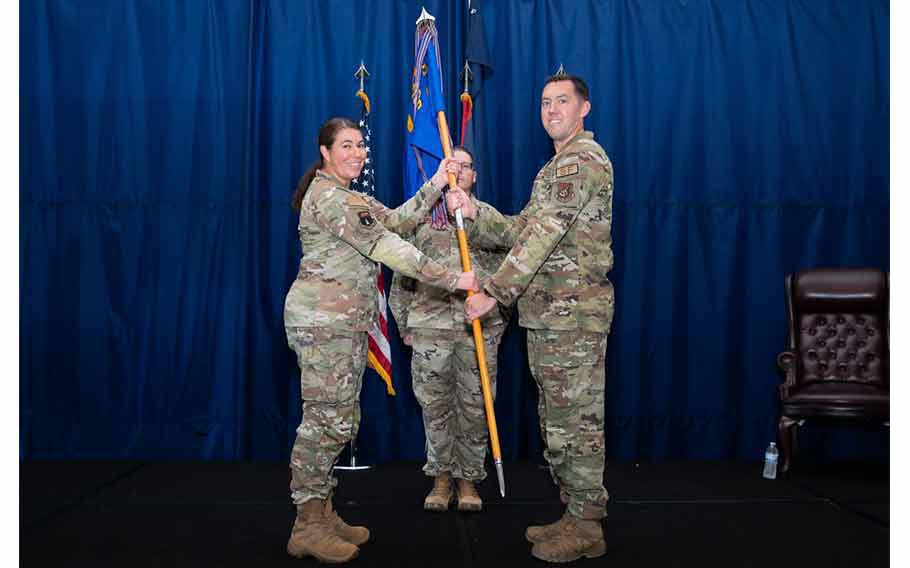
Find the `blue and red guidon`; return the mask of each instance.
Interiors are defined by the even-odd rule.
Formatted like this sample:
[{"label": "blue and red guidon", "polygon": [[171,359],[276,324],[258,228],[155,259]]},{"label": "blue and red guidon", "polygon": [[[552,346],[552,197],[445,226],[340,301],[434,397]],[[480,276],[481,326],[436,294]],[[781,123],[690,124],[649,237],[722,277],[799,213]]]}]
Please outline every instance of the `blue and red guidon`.
[{"label": "blue and red guidon", "polygon": [[[410,76],[410,94],[405,151],[405,167],[404,178],[406,199],[412,197],[419,189],[436,171],[444,155],[437,122],[437,113],[445,110],[443,94],[443,81],[441,69],[441,58],[438,45],[438,35],[435,25],[432,21],[421,21],[415,32],[415,59]],[[445,200],[441,200],[433,210],[434,227],[440,221],[444,226],[446,217]]]}]

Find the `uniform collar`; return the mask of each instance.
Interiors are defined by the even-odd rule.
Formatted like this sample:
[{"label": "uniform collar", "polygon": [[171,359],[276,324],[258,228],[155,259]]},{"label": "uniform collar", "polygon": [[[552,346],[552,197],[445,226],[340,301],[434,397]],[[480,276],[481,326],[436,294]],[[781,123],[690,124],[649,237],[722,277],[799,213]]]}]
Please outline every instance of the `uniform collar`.
[{"label": "uniform collar", "polygon": [[315,177],[331,181],[335,185],[344,189],[351,189],[344,185],[336,176],[325,171],[321,169],[317,169],[316,172]]},{"label": "uniform collar", "polygon": [[574,136],[570,138],[558,153],[554,157],[558,156],[563,153],[567,151],[573,144],[581,140],[587,139],[592,140],[593,138],[593,131],[582,130]]}]

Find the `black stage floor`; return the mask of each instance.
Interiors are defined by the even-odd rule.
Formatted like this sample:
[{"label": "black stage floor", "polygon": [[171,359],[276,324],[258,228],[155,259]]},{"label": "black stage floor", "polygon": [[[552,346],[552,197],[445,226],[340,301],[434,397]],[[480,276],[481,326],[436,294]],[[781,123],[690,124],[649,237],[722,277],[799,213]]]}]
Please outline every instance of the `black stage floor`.
[{"label": "black stage floor", "polygon": [[[889,565],[889,474],[887,465],[840,464],[799,468],[787,479],[770,481],[760,478],[760,464],[687,462],[650,464],[609,464],[606,485],[612,496],[606,528],[608,555],[565,565],[644,568],[648,566],[869,567]],[[20,566],[164,567],[241,566],[248,567],[317,566],[313,559],[294,560],[284,550],[294,513],[287,491],[289,472],[285,463],[82,463],[28,462],[20,464]],[[367,525],[374,535],[351,565],[401,567],[475,567],[547,566],[532,558],[523,534],[526,525],[554,521],[563,511],[546,469],[532,463],[506,463],[507,498],[499,497],[494,473],[479,486],[486,507],[480,514],[423,512],[422,501],[431,484],[416,463],[390,463],[364,471],[341,472],[336,507],[348,522]]]}]

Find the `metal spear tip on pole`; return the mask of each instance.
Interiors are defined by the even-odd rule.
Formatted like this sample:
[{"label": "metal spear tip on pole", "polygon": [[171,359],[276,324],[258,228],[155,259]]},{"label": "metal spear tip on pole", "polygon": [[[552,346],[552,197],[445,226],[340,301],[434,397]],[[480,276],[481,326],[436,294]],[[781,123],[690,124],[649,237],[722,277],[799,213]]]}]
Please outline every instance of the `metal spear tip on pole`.
[{"label": "metal spear tip on pole", "polygon": [[473,77],[473,73],[470,68],[468,60],[465,60],[464,66],[461,75],[464,82],[464,91],[465,93],[469,92],[469,86],[470,82]]},{"label": "metal spear tip on pole", "polygon": [[357,78],[361,78],[365,76],[369,76],[369,73],[363,61],[361,61],[359,66],[354,75]]},{"label": "metal spear tip on pole", "polygon": [[365,66],[362,60],[358,68],[355,72],[354,76],[359,79],[360,85],[360,91],[364,91],[364,82],[365,78],[369,76],[369,73]]},{"label": "metal spear tip on pole", "polygon": [[423,23],[430,24],[434,24],[436,18],[428,12],[425,7],[422,7],[421,13],[416,22],[418,26]]},{"label": "metal spear tip on pole", "polygon": [[503,466],[501,460],[495,460],[494,464],[495,464],[498,480],[499,485],[500,493],[503,498],[505,497],[505,486]]}]

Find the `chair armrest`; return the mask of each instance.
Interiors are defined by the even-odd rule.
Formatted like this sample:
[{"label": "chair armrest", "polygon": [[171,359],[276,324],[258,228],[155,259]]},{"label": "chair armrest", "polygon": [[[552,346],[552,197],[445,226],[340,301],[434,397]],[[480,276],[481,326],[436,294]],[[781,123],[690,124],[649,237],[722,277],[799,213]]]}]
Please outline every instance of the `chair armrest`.
[{"label": "chair armrest", "polygon": [[780,398],[783,399],[789,397],[789,390],[796,385],[795,369],[796,365],[796,357],[794,352],[788,350],[780,353],[777,357],[777,364],[778,368],[784,375],[785,382],[778,386]]}]

